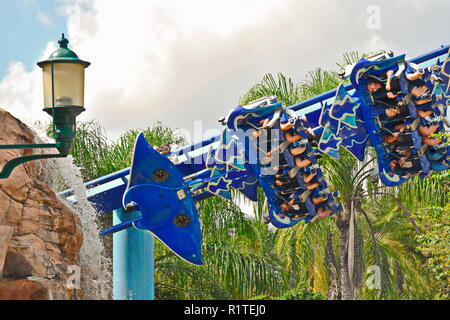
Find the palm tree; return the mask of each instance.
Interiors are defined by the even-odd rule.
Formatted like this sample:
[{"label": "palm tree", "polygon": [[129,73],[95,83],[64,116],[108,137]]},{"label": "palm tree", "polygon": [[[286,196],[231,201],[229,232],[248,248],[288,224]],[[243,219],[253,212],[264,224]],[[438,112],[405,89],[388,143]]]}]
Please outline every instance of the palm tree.
[{"label": "palm tree", "polygon": [[[349,155],[340,160],[325,158],[324,168],[329,177],[333,187],[341,192],[341,199],[344,204],[344,211],[339,214],[336,220],[336,224],[340,235],[339,258],[340,269],[339,273],[342,299],[353,299],[358,296],[356,291],[362,287],[361,273],[365,266],[376,265],[381,269],[381,287],[380,298],[392,298],[402,292],[404,288],[401,282],[410,290],[410,296],[421,296],[420,291],[430,292],[429,280],[420,273],[422,259],[414,250],[414,236],[421,232],[411,213],[422,207],[432,205],[445,205],[448,201],[448,194],[437,181],[441,175],[434,176],[425,180],[418,178],[413,179],[400,187],[388,188],[373,180],[373,171],[375,162],[371,160],[361,163],[354,162]],[[359,257],[363,252],[365,261],[358,261]],[[363,236],[358,235],[358,229],[364,231]],[[396,268],[398,272],[392,272]]]},{"label": "palm tree", "polygon": [[245,105],[262,97],[269,96],[276,96],[287,105],[292,105],[301,100],[300,90],[298,85],[294,84],[290,78],[286,78],[283,74],[279,73],[276,80],[273,75],[269,74],[265,75],[261,83],[254,86],[241,98],[241,104]]}]

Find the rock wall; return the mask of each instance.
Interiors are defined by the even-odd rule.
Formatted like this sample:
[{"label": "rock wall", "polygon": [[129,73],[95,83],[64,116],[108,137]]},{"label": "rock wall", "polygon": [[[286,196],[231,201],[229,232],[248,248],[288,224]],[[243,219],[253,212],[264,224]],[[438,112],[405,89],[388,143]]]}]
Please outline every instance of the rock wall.
[{"label": "rock wall", "polygon": [[[0,300],[10,299],[29,300],[50,299],[63,300],[75,298],[78,293],[66,289],[67,270],[69,266],[77,264],[78,254],[82,244],[83,238],[78,217],[58,200],[55,193],[45,184],[40,162],[30,162],[15,169],[9,179],[0,180]],[[0,145],[9,144],[27,144],[34,143],[34,136],[29,128],[5,111],[0,108]],[[9,160],[19,156],[32,154],[33,150],[0,150],[0,168]]]}]

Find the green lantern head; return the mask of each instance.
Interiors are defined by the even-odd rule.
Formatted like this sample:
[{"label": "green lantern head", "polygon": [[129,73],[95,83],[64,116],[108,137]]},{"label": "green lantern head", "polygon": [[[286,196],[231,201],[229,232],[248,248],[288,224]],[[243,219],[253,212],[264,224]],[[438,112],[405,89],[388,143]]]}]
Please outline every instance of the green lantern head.
[{"label": "green lantern head", "polygon": [[85,68],[89,67],[90,63],[82,60],[78,58],[77,54],[68,48],[68,41],[63,34],[59,42],[60,47],[50,56],[48,60],[37,63],[43,70],[44,96],[44,107],[47,108],[66,106],[74,106],[84,108],[85,71]]}]

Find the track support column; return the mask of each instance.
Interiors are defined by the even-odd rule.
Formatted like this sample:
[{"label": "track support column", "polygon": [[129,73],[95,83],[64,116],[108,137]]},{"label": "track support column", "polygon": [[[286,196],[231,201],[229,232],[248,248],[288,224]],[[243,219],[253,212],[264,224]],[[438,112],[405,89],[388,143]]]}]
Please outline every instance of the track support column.
[{"label": "track support column", "polygon": [[[154,300],[154,237],[148,232],[142,231],[132,227],[126,230],[114,234],[113,241],[113,296],[114,300]],[[141,214],[138,212],[130,213],[126,213],[122,210],[116,210],[114,213],[114,225],[138,218]]]}]

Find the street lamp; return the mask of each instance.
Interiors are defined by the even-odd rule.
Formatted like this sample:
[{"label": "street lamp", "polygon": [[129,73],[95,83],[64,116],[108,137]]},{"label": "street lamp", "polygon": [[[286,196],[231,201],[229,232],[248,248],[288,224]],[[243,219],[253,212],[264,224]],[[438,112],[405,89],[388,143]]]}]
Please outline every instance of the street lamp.
[{"label": "street lamp", "polygon": [[72,149],[73,143],[76,133],[76,119],[81,113],[85,111],[84,104],[85,70],[91,63],[79,59],[76,53],[68,48],[68,41],[63,34],[61,39],[58,42],[60,46],[46,61],[39,62],[38,66],[42,68],[43,72],[44,96],[44,111],[48,113],[52,118],[53,132],[56,144],[10,145],[0,145],[0,149],[23,149],[56,148],[59,152],[59,154],[34,155],[16,158],[8,162],[0,173],[0,179],[8,178],[16,167],[27,162],[35,160],[54,158],[62,158],[67,157]]}]

